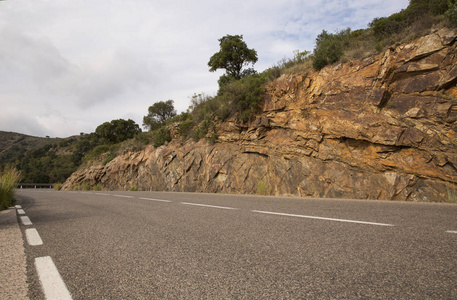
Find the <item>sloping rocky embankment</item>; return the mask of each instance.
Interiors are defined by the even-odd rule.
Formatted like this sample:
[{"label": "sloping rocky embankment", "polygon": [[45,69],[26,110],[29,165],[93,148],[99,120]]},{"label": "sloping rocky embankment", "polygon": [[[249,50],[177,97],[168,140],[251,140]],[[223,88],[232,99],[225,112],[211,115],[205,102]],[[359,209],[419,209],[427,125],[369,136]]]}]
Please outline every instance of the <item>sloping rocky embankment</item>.
[{"label": "sloping rocky embankment", "polygon": [[174,142],[156,149],[151,146],[140,152],[125,152],[104,166],[100,164],[81,169],[73,174],[64,185],[65,190],[85,182],[108,189],[129,189],[134,186],[142,190],[188,191],[237,193],[261,193],[281,195],[422,201],[455,202],[457,197],[457,30],[442,29],[411,43],[391,48],[383,54],[325,68],[319,72],[311,71],[307,74],[284,76],[268,85],[262,111],[251,124],[243,125],[228,121],[217,126],[219,142],[211,146],[205,142],[194,143],[190,141],[183,145]]}]

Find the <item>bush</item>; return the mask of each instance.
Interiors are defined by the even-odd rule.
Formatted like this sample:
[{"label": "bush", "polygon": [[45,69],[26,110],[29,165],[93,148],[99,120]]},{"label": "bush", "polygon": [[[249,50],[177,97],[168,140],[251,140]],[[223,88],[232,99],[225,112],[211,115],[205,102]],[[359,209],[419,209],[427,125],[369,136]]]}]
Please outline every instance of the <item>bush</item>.
[{"label": "bush", "polygon": [[109,150],[110,150],[110,152],[106,158],[104,159],[103,164],[104,165],[105,165],[114,159],[117,155],[117,147],[118,146],[115,145],[111,146]]},{"label": "bush", "polygon": [[152,134],[149,132],[144,132],[137,134],[135,137],[135,139],[139,141],[143,144],[146,145],[152,142],[152,138],[153,138]]},{"label": "bush", "polygon": [[327,65],[332,64],[339,61],[344,52],[343,51],[343,42],[347,37],[350,33],[350,29],[334,34],[327,33],[324,29],[322,32],[316,39],[316,46],[313,53],[313,66],[316,70],[320,70]]},{"label": "bush", "polygon": [[89,183],[83,183],[82,188],[83,191],[89,191],[91,189]]},{"label": "bush", "polygon": [[84,156],[83,161],[85,161],[86,162],[96,158],[105,153],[109,151],[109,147],[106,145],[99,145],[94,148],[88,153]]},{"label": "bush", "polygon": [[[223,103],[224,107],[229,113],[229,115],[235,115],[238,120],[244,122],[248,121],[258,109],[261,102],[262,102],[264,94],[264,85],[266,81],[265,77],[258,74],[255,74],[250,76],[245,77],[240,80],[234,81],[222,86],[219,90],[217,98]],[[228,115],[221,119],[224,120]]]},{"label": "bush", "polygon": [[153,136],[153,146],[157,148],[163,145],[167,142],[170,142],[171,140],[170,132],[167,127],[163,127],[159,129],[154,131]]},{"label": "bush", "polygon": [[450,3],[449,6],[448,10],[445,12],[445,16],[447,17],[450,22],[452,26],[457,27],[457,1],[454,1],[454,3]]},{"label": "bush", "polygon": [[53,184],[53,186],[54,190],[59,191],[61,190],[62,186],[62,184],[60,183],[57,183]]},{"label": "bush", "polygon": [[6,167],[0,175],[0,210],[4,210],[14,204],[14,191],[16,183],[20,181],[21,177],[21,173],[14,168],[10,167]]},{"label": "bush", "polygon": [[192,120],[188,120],[179,124],[179,133],[182,137],[186,139],[190,134],[192,130],[195,125],[193,121]]},{"label": "bush", "polygon": [[268,193],[268,186],[266,182],[264,180],[260,180],[257,185],[257,194],[260,195],[267,195]]},{"label": "bush", "polygon": [[100,186],[99,185],[95,185],[94,187],[94,191],[101,191],[102,190]]}]

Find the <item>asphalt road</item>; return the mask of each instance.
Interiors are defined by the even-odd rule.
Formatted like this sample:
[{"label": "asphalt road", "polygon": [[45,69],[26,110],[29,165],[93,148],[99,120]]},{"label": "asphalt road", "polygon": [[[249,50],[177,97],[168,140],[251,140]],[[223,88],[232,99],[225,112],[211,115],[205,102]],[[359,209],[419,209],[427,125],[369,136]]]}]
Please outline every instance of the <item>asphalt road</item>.
[{"label": "asphalt road", "polygon": [[45,298],[39,275],[37,259],[50,256],[73,299],[299,299],[457,299],[457,205],[350,200],[334,200],[181,193],[139,192],[58,192],[46,190],[20,190],[17,201],[32,224],[20,226],[25,238],[25,230],[35,228],[44,244],[32,246],[25,239],[30,296],[33,300]]}]

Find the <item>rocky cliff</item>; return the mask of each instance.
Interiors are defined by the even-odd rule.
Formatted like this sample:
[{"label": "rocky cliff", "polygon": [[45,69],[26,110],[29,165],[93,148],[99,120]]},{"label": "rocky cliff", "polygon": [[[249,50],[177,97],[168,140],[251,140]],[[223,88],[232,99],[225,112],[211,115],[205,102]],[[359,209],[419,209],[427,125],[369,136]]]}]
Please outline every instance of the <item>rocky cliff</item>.
[{"label": "rocky cliff", "polygon": [[212,146],[203,141],[196,143],[190,141],[183,145],[174,142],[156,149],[151,146],[140,152],[126,151],[106,165],[96,165],[81,169],[73,174],[63,186],[68,189],[85,182],[108,189],[129,189],[134,186],[141,190],[194,191],[205,192],[246,193],[368,199],[386,199],[420,201],[456,202],[457,183],[457,30],[442,29],[409,44],[396,46],[379,55],[347,63],[327,67],[319,72],[283,76],[268,85],[263,108],[254,121],[245,125],[230,121],[217,125],[218,142]]}]

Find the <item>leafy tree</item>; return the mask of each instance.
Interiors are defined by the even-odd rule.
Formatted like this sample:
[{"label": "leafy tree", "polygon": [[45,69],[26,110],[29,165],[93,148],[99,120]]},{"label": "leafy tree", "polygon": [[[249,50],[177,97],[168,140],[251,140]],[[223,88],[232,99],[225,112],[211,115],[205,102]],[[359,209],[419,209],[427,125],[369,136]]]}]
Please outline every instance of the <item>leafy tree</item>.
[{"label": "leafy tree", "polygon": [[[249,68],[244,70],[242,68],[250,64],[254,64],[258,61],[257,52],[253,49],[249,49],[244,41],[242,35],[227,35],[219,39],[220,45],[220,51],[214,54],[210,59],[208,63],[211,73],[219,69],[225,69],[227,76],[231,77],[237,80],[243,77],[254,73],[253,69]],[[226,81],[227,79],[222,80]]]},{"label": "leafy tree", "polygon": [[137,134],[141,132],[141,130],[137,124],[131,119],[127,120],[121,119],[116,120],[112,120],[111,122],[106,122],[100,125],[96,128],[95,135],[99,139],[101,143],[119,143],[125,140],[132,138]]},{"label": "leafy tree", "polygon": [[165,121],[177,115],[177,113],[174,107],[174,100],[169,100],[167,101],[163,101],[157,102],[148,108],[148,115],[144,116],[143,121],[143,127],[151,131],[159,128],[165,124]]}]

